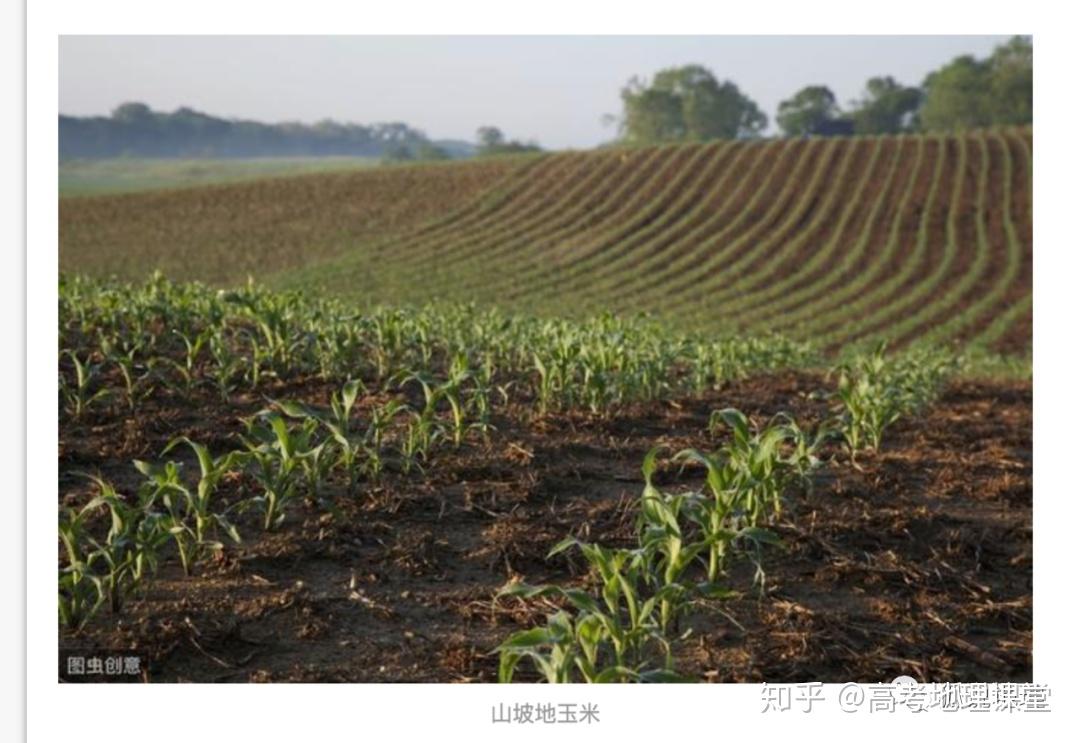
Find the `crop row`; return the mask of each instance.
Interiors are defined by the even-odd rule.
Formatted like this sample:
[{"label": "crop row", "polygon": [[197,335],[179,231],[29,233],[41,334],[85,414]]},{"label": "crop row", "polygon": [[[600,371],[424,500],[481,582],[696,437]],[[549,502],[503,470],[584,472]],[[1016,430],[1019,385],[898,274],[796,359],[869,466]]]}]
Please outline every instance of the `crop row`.
[{"label": "crop row", "polygon": [[499,199],[479,199],[436,227],[400,236],[373,252],[360,248],[342,265],[339,288],[352,270],[365,274],[366,299],[390,301],[463,300],[550,315],[586,316],[600,312],[652,311],[675,325],[699,332],[779,331],[835,349],[847,343],[889,339],[901,346],[920,340],[964,342],[1021,355],[1030,339],[1021,307],[1030,302],[1031,236],[1025,213],[1030,207],[1030,130],[1011,129],[955,135],[793,140],[656,147],[553,155],[516,175],[514,186]]}]

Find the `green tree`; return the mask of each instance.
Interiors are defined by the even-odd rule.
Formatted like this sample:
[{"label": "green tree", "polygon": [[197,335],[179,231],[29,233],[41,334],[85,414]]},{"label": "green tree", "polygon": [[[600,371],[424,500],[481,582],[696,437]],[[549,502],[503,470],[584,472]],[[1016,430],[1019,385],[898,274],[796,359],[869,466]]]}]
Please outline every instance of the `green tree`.
[{"label": "green tree", "polygon": [[857,134],[893,134],[913,129],[917,112],[923,100],[923,93],[919,88],[904,86],[890,76],[870,78],[867,83],[862,98],[855,102],[851,113]]},{"label": "green tree", "polygon": [[1018,36],[997,47],[988,59],[979,60],[969,55],[959,57],[928,76],[924,83],[925,101],[920,111],[920,124],[924,130],[953,130],[1002,124],[1023,124],[1032,122],[1032,92],[1033,70],[1032,44],[1029,39]]},{"label": "green tree", "polygon": [[624,113],[621,126],[624,137],[630,141],[645,142],[676,141],[686,138],[686,129],[683,117],[681,101],[672,93],[647,87],[635,76],[622,91]]},{"label": "green tree", "polygon": [[699,64],[665,69],[658,72],[650,83],[634,76],[622,90],[623,114],[621,124],[623,137],[633,142],[682,141],[702,141],[721,138],[742,138],[757,135],[767,124],[767,118],[750,98],[743,94],[735,84],[729,81],[719,82],[709,70]]},{"label": "green tree", "polygon": [[151,109],[146,104],[138,102],[126,102],[116,107],[112,112],[112,118],[117,121],[131,123],[154,122],[155,116]]},{"label": "green tree", "polygon": [[477,129],[477,154],[481,156],[508,154],[527,152],[538,152],[542,149],[533,142],[525,143],[515,140],[508,140],[499,128],[492,126],[483,126]]},{"label": "green tree", "polygon": [[811,134],[824,123],[838,117],[840,112],[833,92],[827,86],[817,85],[804,87],[793,96],[779,104],[776,120],[782,132],[787,136],[801,136]]},{"label": "green tree", "polygon": [[1031,123],[1033,119],[1033,48],[1030,40],[1020,36],[1015,36],[1007,43],[997,47],[989,60],[989,72],[991,80],[991,98],[994,123],[999,124],[1017,125]]},{"label": "green tree", "polygon": [[496,150],[505,144],[505,136],[499,128],[492,126],[482,126],[477,129],[477,140],[478,146],[481,150],[492,151]]}]

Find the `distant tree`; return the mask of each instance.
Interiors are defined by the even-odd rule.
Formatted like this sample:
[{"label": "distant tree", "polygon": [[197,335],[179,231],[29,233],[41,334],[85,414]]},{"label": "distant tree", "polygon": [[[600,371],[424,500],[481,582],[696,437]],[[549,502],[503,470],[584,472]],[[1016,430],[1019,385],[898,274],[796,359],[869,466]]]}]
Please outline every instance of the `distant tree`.
[{"label": "distant tree", "polygon": [[919,88],[904,86],[890,76],[869,78],[861,99],[853,103],[851,114],[854,124],[855,132],[859,134],[893,134],[913,129],[917,113],[923,99],[923,93]]},{"label": "distant tree", "polygon": [[957,57],[947,65],[929,75],[924,82],[925,102],[920,111],[920,127],[926,130],[950,130],[984,126],[988,125],[992,118],[987,94],[988,82],[984,66],[971,55]]},{"label": "distant tree", "polygon": [[477,129],[477,155],[486,156],[541,151],[540,147],[534,142],[525,143],[517,140],[507,140],[499,128],[492,126],[483,126]]},{"label": "distant tree", "polygon": [[782,132],[788,136],[802,136],[818,132],[826,122],[836,119],[840,113],[835,96],[828,87],[821,85],[804,87],[793,96],[779,104],[776,121]]},{"label": "distant tree", "polygon": [[155,118],[152,111],[146,104],[138,102],[126,102],[116,107],[112,113],[112,119],[119,122],[125,122],[130,123],[151,121]]},{"label": "distant tree", "polygon": [[476,132],[478,147],[484,150],[494,151],[505,144],[505,137],[502,131],[498,127],[492,126],[480,126]]},{"label": "distant tree", "polygon": [[953,130],[1002,124],[1023,124],[1032,122],[1033,49],[1030,39],[1017,36],[995,49],[989,58],[981,61],[969,55],[959,57],[929,75],[924,82],[925,101],[920,111],[920,127],[926,130]]},{"label": "distant tree", "polygon": [[324,120],[312,125],[297,123],[264,124],[260,122],[217,118],[184,106],[171,113],[155,112],[144,103],[128,102],[117,107],[109,117],[59,117],[59,148],[61,158],[97,158],[130,155],[148,157],[229,157],[339,155],[400,157],[400,151],[389,152],[400,144],[408,149],[410,156],[416,155],[428,140],[423,133],[400,122],[360,125]]},{"label": "distant tree", "polygon": [[623,113],[621,127],[623,137],[630,142],[689,141],[754,137],[767,125],[767,118],[750,98],[743,94],[735,84],[729,81],[719,82],[710,70],[700,65],[689,65],[661,70],[648,82],[634,76],[622,90]]},{"label": "distant tree", "polygon": [[1033,47],[1030,39],[1016,35],[1007,43],[997,47],[989,60],[989,71],[991,82],[991,96],[993,116],[995,124],[1017,125],[1031,123],[1033,119]]},{"label": "distant tree", "polygon": [[679,141],[688,138],[682,110],[682,104],[678,97],[670,92],[646,87],[635,77],[622,92],[623,106],[622,133],[628,141],[643,142]]}]

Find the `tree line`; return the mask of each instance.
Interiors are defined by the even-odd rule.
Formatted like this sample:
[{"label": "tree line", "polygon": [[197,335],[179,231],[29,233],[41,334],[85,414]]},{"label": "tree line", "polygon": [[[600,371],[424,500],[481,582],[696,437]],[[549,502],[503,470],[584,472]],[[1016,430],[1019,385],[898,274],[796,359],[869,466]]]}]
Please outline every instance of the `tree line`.
[{"label": "tree line", "polygon": [[[969,55],[960,56],[928,75],[920,86],[907,86],[888,76],[869,78],[860,97],[843,108],[826,85],[808,85],[779,104],[775,122],[784,136],[867,134],[887,134],[915,131],[953,131],[970,128],[1032,123],[1032,41],[1019,35],[996,47],[985,60]],[[711,71],[699,64],[663,69],[649,81],[634,77],[621,91],[623,113],[619,123],[621,140],[634,143],[758,137],[768,126],[768,119],[755,102],[730,81],[719,81]]]},{"label": "tree line", "polygon": [[454,140],[432,141],[421,131],[399,122],[362,125],[325,120],[315,124],[287,123],[268,124],[255,121],[218,118],[184,106],[171,113],[156,111],[141,102],[127,102],[115,108],[110,116],[80,117],[59,115],[59,154],[61,159],[91,159],[128,156],[154,158],[201,157],[229,158],[311,156],[352,156],[377,158],[390,162],[448,160],[456,157],[501,155],[541,150],[538,144],[509,139],[495,126],[482,126],[477,130],[475,143]]},{"label": "tree line", "polygon": [[59,154],[62,159],[132,156],[147,157],[223,157],[228,158],[282,156],[348,156],[435,159],[473,154],[469,143],[433,143],[420,131],[400,122],[380,123],[371,125],[349,124],[326,120],[314,124],[290,123],[267,124],[255,121],[218,118],[183,106],[172,113],[153,111],[145,103],[129,102],[119,106],[108,116],[85,117],[59,116]]}]

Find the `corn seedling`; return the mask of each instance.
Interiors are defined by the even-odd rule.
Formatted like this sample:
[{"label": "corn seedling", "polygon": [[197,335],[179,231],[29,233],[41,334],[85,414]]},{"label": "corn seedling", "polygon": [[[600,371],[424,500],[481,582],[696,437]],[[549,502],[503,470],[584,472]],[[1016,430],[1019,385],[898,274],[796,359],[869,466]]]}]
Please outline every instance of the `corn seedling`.
[{"label": "corn seedling", "polygon": [[401,441],[399,449],[403,470],[407,475],[415,466],[423,470],[421,462],[427,460],[428,451],[434,445],[441,433],[436,419],[425,411],[421,412],[409,410],[410,418]]},{"label": "corn seedling", "polygon": [[107,362],[111,362],[119,370],[123,380],[125,397],[130,409],[134,410],[136,402],[149,395],[153,391],[148,384],[146,391],[138,392],[141,383],[150,375],[148,371],[139,376],[137,372],[135,357],[138,349],[135,345],[125,351],[121,351],[115,347],[111,341],[103,340],[101,346],[103,355]]},{"label": "corn seedling", "polygon": [[[275,401],[275,405],[288,417],[302,420],[303,427],[296,445],[312,497],[319,499],[319,485],[329,474],[335,464],[330,455],[331,449],[336,447],[339,453],[336,464],[340,464],[348,474],[350,493],[354,490],[357,460],[364,449],[362,437],[354,435],[351,426],[352,410],[360,393],[364,389],[361,380],[348,380],[339,392],[332,394],[329,410],[316,409],[294,401]],[[331,438],[317,445],[313,444],[315,428],[320,424],[329,431]]]},{"label": "corn seedling", "polygon": [[371,419],[365,437],[365,451],[367,456],[366,467],[368,474],[372,481],[377,483],[380,479],[385,465],[385,461],[383,452],[386,434],[393,420],[401,411],[409,410],[407,406],[396,400],[391,400],[384,404],[371,409]]},{"label": "corn seedling", "polygon": [[71,359],[75,374],[75,385],[68,384],[66,378],[61,373],[60,380],[60,389],[68,404],[68,410],[73,419],[79,419],[94,402],[106,398],[109,393],[106,388],[92,389],[96,384],[100,369],[100,365],[81,360],[74,351],[66,351],[65,354]]},{"label": "corn seedling", "polygon": [[191,575],[192,567],[208,553],[220,551],[225,546],[214,538],[218,528],[237,544],[241,541],[239,533],[227,517],[227,510],[219,513],[213,509],[213,496],[222,477],[245,463],[247,458],[243,452],[233,452],[215,459],[209,453],[206,447],[185,437],[181,437],[169,442],[162,454],[166,454],[181,442],[187,444],[196,454],[200,468],[200,477],[194,493],[183,481],[180,475],[180,465],[171,461],[159,465],[137,460],[134,465],[147,479],[140,497],[144,499],[162,503],[165,511],[161,518],[164,527],[175,543],[185,575]]},{"label": "corn seedling", "polygon": [[903,416],[919,411],[934,398],[945,381],[959,366],[960,362],[945,354],[931,350],[918,351],[893,359],[886,357],[886,344],[880,343],[873,351],[858,356],[833,370],[837,377],[837,395],[842,407],[838,426],[850,453],[853,464],[858,452],[864,449],[879,450],[885,430]]},{"label": "corn seedling", "polygon": [[263,492],[252,501],[263,510],[264,517],[264,530],[271,531],[284,521],[287,506],[296,496],[296,479],[302,468],[302,457],[297,448],[297,441],[282,417],[273,414],[266,417],[269,430],[252,423],[249,427],[249,437],[243,439],[251,458],[256,464],[255,477]]},{"label": "corn seedling", "polygon": [[666,634],[670,626],[686,608],[688,600],[694,595],[712,598],[727,598],[734,593],[714,582],[718,577],[718,569],[711,567],[708,582],[692,584],[686,580],[686,571],[698,561],[702,553],[712,554],[711,548],[716,541],[722,539],[725,533],[719,530],[707,531],[704,527],[698,530],[699,538],[695,538],[683,528],[699,521],[695,516],[705,509],[702,497],[696,493],[666,494],[657,489],[652,481],[659,449],[655,448],[646,455],[642,468],[646,486],[638,503],[637,531],[640,546],[646,557],[649,581],[660,598],[660,630]]},{"label": "corn seedling", "polygon": [[179,444],[186,444],[195,454],[199,462],[200,476],[194,496],[189,495],[185,500],[187,508],[185,516],[190,519],[194,519],[194,533],[197,542],[220,546],[215,542],[209,542],[207,538],[216,528],[221,528],[236,544],[241,541],[238,533],[225,514],[214,511],[212,501],[221,480],[228,474],[243,468],[249,458],[245,452],[233,451],[216,458],[212,457],[207,447],[186,437],[178,437],[168,443],[162,453],[166,454]]},{"label": "corn seedling", "polygon": [[94,573],[94,564],[98,558],[89,541],[85,523],[90,514],[99,504],[93,503],[78,510],[69,507],[62,510],[58,530],[59,536],[65,552],[66,564],[59,569],[58,592],[58,604],[60,621],[70,629],[80,629],[98,609],[104,601],[101,579]]},{"label": "corn seedling", "polygon": [[563,610],[549,616],[545,626],[521,631],[510,636],[496,649],[500,656],[499,671],[499,683],[512,683],[518,664],[525,659],[529,659],[544,682],[551,683],[572,683],[580,680],[589,683],[605,683],[629,681],[666,681],[681,680],[671,672],[638,670],[618,665],[604,665],[605,631],[598,614],[586,611],[574,618]]},{"label": "corn seedling", "polygon": [[208,373],[215,388],[223,401],[227,401],[237,388],[238,382],[243,375],[244,359],[233,352],[226,341],[219,334],[214,334],[209,339],[208,346],[212,362],[209,367]]},{"label": "corn seedling", "polygon": [[[731,440],[721,448],[724,474],[729,487],[738,492],[738,504],[747,523],[756,527],[768,518],[770,511],[774,515],[779,514],[783,494],[795,477],[812,464],[812,460],[794,461],[784,453],[792,442],[805,439],[803,432],[784,414],[777,415],[760,431],[752,429],[748,418],[737,409],[730,408],[714,412],[713,416],[732,432]],[[802,442],[804,451],[813,445]]]},{"label": "corn seedling", "polygon": [[654,645],[661,649],[665,667],[670,667],[670,647],[659,623],[659,603],[665,598],[674,598],[673,592],[662,589],[653,595],[645,597],[648,585],[646,555],[642,550],[614,549],[569,538],[556,545],[549,553],[548,558],[577,547],[599,579],[601,602],[593,602],[589,610],[601,623],[612,645],[615,666],[636,668],[646,661],[647,648]]},{"label": "corn seedling", "polygon": [[178,330],[173,331],[183,342],[185,350],[182,361],[168,356],[160,357],[159,361],[163,365],[172,367],[180,381],[178,387],[185,398],[190,398],[198,381],[198,367],[199,357],[204,346],[212,334],[212,329],[208,328],[192,337]]},{"label": "corn seedling", "polygon": [[86,508],[107,507],[110,515],[110,527],[104,542],[99,542],[91,537],[86,538],[94,548],[94,554],[105,568],[97,584],[102,594],[102,601],[108,603],[113,614],[119,614],[126,597],[138,589],[147,575],[157,569],[159,551],[169,539],[169,533],[164,529],[160,515],[152,511],[152,501],[141,501],[135,505],[128,505],[115,491],[111,485],[96,477],[89,477],[98,485],[99,493]]}]

